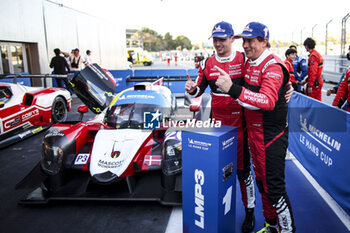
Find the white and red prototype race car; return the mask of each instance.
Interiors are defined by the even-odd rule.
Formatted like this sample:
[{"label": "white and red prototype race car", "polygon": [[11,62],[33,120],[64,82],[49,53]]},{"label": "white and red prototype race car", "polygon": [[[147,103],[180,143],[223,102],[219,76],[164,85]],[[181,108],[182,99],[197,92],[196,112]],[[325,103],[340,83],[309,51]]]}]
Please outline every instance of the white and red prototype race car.
[{"label": "white and red prototype race car", "polygon": [[[196,101],[188,99],[186,105],[184,97],[176,97],[167,87],[163,86],[163,78],[153,83],[138,83],[115,96],[109,94],[115,87],[98,66],[90,66],[74,77],[71,83],[74,91],[81,100],[89,106],[81,106],[77,109],[81,114],[90,110],[100,114],[87,121],[68,122],[53,125],[46,133],[43,139],[41,160],[26,177],[16,185],[16,188],[33,189],[30,193],[20,200],[20,204],[44,204],[53,200],[92,200],[119,201],[123,200],[132,201],[157,201],[166,205],[178,205],[182,203],[181,180],[181,171],[182,167],[181,158],[181,129],[176,129],[179,121],[184,122],[188,120],[194,123],[198,119],[201,102],[201,97]],[[178,106],[182,101],[185,106]]]},{"label": "white and red prototype race car", "polygon": [[45,88],[29,87],[18,84],[0,83],[0,149],[24,139],[50,127],[53,124],[63,122],[67,119],[67,113],[71,108],[71,101],[72,99],[69,91],[61,88]]}]

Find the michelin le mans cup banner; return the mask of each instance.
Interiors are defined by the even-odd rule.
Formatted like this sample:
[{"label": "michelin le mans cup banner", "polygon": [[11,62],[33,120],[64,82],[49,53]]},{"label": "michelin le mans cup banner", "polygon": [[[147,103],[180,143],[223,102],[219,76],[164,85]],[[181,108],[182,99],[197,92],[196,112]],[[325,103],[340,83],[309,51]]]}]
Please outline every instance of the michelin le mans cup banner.
[{"label": "michelin le mans cup banner", "polygon": [[350,114],[344,111],[320,102],[299,93],[293,93],[292,97],[289,104],[288,116],[289,132],[289,150],[309,172],[313,177],[336,201],[344,210],[350,216],[350,118]]}]

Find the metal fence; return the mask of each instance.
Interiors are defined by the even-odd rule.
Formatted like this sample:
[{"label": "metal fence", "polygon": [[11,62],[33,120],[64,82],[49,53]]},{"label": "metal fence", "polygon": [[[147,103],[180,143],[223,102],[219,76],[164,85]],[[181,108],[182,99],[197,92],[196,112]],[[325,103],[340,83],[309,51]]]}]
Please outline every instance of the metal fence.
[{"label": "metal fence", "polygon": [[350,64],[350,62],[346,57],[333,55],[324,55],[323,58],[324,58],[323,73],[323,77],[326,82],[338,83],[342,74],[344,70],[348,68]]},{"label": "metal fence", "polygon": [[66,79],[71,80],[72,76],[74,76],[74,74],[63,75],[45,74],[12,74],[8,75],[0,75],[0,83],[2,79],[13,79],[13,83],[16,84],[17,84],[17,79],[20,78],[33,78],[38,79],[38,78],[42,79],[44,88],[48,87],[47,86],[47,78]]}]

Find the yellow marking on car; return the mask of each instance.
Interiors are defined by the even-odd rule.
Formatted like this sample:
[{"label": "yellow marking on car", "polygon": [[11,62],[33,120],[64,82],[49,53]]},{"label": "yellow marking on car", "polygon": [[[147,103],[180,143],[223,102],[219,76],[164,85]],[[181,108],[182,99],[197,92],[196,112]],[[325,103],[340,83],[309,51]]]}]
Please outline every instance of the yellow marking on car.
[{"label": "yellow marking on car", "polygon": [[41,126],[37,128],[31,131],[33,132],[31,133],[35,134],[43,130],[43,127]]}]

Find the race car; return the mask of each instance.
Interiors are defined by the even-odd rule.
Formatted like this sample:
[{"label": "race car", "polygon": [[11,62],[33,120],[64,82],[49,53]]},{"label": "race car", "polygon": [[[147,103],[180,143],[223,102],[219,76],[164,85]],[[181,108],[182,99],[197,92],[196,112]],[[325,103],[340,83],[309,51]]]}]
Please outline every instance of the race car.
[{"label": "race car", "polygon": [[18,84],[0,83],[0,149],[14,143],[24,139],[50,127],[53,124],[63,122],[67,119],[67,113],[71,108],[71,95],[67,90],[60,88],[44,88],[29,87]]},{"label": "race car", "polygon": [[[162,79],[152,83],[139,83],[115,96],[110,102],[109,107],[93,118],[85,122],[73,122],[61,124],[56,124],[46,132],[42,145],[42,158],[36,167],[18,184],[16,188],[34,188],[34,190],[19,202],[23,204],[46,203],[51,200],[124,200],[157,201],[166,205],[178,205],[182,203],[181,176],[182,165],[181,160],[181,131],[173,127],[180,118],[182,123],[187,119],[196,120],[200,114],[193,114],[200,109],[201,99],[189,100],[194,103],[182,108],[177,105],[178,101],[168,88],[163,85]],[[108,96],[101,87],[100,92],[94,92],[89,97]],[[82,72],[79,78],[81,84],[87,83],[86,75]],[[80,106],[77,110],[83,114],[87,110],[87,106]],[[89,100],[91,110],[97,108],[90,103],[99,102]],[[73,79],[72,84],[76,87],[77,82]],[[82,96],[78,96],[83,100],[88,100]]]}]

